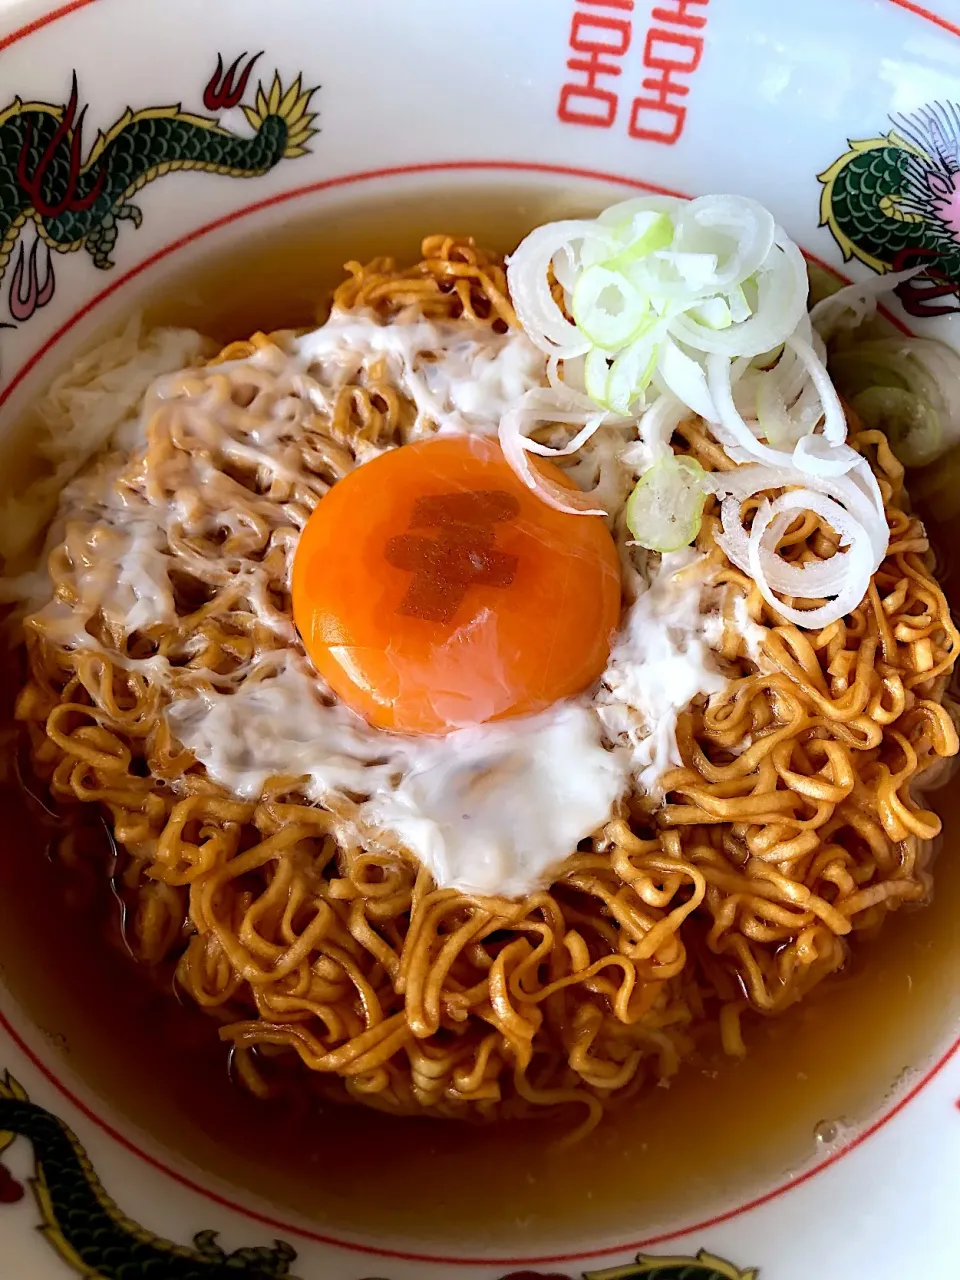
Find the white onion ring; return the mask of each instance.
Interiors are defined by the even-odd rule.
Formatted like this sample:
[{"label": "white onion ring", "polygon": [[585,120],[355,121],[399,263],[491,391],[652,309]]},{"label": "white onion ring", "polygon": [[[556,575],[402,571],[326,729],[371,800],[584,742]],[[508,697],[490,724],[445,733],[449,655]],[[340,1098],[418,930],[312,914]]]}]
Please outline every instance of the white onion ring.
[{"label": "white onion ring", "polygon": [[[856,465],[860,456],[845,446],[846,424],[841,405],[827,373],[810,346],[792,334],[787,340],[813,380],[822,405],[825,426],[829,423],[831,435],[816,436],[808,432],[798,440],[792,451],[775,448],[759,439],[738,410],[730,378],[732,366],[726,358],[717,354],[707,355],[707,386],[721,426],[731,441],[751,457],[768,464],[802,472],[807,478],[842,475]],[[721,440],[733,461],[747,460]]]},{"label": "white onion ring", "polygon": [[[817,477],[817,492],[807,487],[810,477],[799,469],[750,465],[707,475],[706,482],[711,491],[723,497],[719,544],[733,564],[753,577],[767,602],[800,626],[819,627],[838,619],[861,601],[869,586],[870,579],[887,553],[889,534],[879,486],[865,459],[860,458],[845,476]],[[850,549],[845,555],[803,565],[790,565],[775,553],[777,544],[797,511],[811,510],[826,520]],[[741,504],[747,497],[788,485],[799,486],[756,511],[749,535],[741,518]],[[812,611],[793,610],[776,599],[774,591],[797,598],[822,599],[833,596],[834,600]]]},{"label": "white onion ring", "polygon": [[[559,511],[601,513],[589,494],[573,493],[539,475],[530,457],[575,454],[602,424],[627,422],[601,410],[582,391],[585,359],[593,345],[553,301],[548,282],[551,265],[569,300],[583,269],[597,262],[623,277],[648,304],[659,349],[653,386],[626,399],[644,409],[630,462],[657,458],[670,449],[670,434],[688,412],[704,420],[737,468],[707,476],[708,487],[722,498],[720,544],[733,563],[754,577],[769,604],[800,627],[819,627],[842,616],[860,602],[887,550],[889,533],[879,484],[865,459],[847,444],[846,414],[825,366],[825,344],[815,322],[842,324],[847,313],[862,317],[878,295],[916,272],[899,273],[841,292],[807,314],[808,277],[804,257],[769,212],[755,202],[732,196],[710,196],[691,201],[640,197],[609,209],[594,222],[572,220],[537,229],[509,260],[508,281],[519,320],[535,344],[547,353],[550,390],[531,391],[500,422],[500,439],[507,460],[528,487]],[[835,530],[845,550],[826,560],[797,565],[782,560],[776,548],[797,512],[809,509]],[[545,421],[579,427],[567,445],[555,450],[530,439],[530,431]],[[645,246],[642,239],[652,211],[669,213],[674,233],[664,249]],[[763,502],[747,532],[740,513],[744,499],[768,491],[780,494]],[[777,596],[829,601],[806,612],[781,603]],[[622,346],[605,353],[614,361],[632,356],[634,339],[622,336]],[[727,297],[729,307],[696,312],[703,302]]]},{"label": "white onion ring", "polygon": [[786,335],[795,331],[805,311],[809,285],[805,261],[799,248],[777,227],[774,246],[758,276],[758,305],[752,317],[723,331],[712,330],[683,315],[671,322],[671,331],[674,337],[695,350],[726,356],[758,356],[783,342]]},{"label": "white onion ring", "polygon": [[701,365],[678,346],[670,337],[666,336],[661,345],[657,369],[657,383],[661,391],[668,391],[686,406],[707,422],[714,423],[719,420],[719,414],[711,396],[705,373]]},{"label": "white onion ring", "polygon": [[793,455],[789,452],[773,448],[758,439],[736,408],[731,381],[731,365],[727,357],[713,352],[706,357],[706,378],[709,391],[720,425],[731,439],[750,456],[774,466],[793,468]]},{"label": "white onion ring", "polygon": [[670,448],[670,439],[675,429],[688,414],[687,406],[671,394],[665,392],[643,414],[638,424],[638,434],[641,440],[647,447],[654,458],[664,455]]},{"label": "white onion ring", "polygon": [[811,322],[822,338],[827,339],[840,329],[855,328],[876,313],[878,297],[896,289],[898,285],[914,277],[924,270],[924,265],[897,272],[889,272],[847,285],[819,301],[810,311]]},{"label": "white onion ring", "polygon": [[[817,486],[819,490],[845,507],[870,533],[874,562],[873,573],[886,554],[889,536],[882,495],[875,477],[866,460],[861,457],[856,466],[841,477],[818,477]],[[738,467],[730,471],[708,473],[707,482],[711,490],[719,496],[731,496],[741,501],[767,490],[806,486],[811,478],[807,474],[793,467],[754,465]]]},{"label": "white onion ring", "polygon": [[825,366],[810,344],[794,332],[785,341],[787,348],[793,351],[804,367],[812,383],[818,392],[823,412],[823,436],[833,444],[841,444],[846,440],[847,432],[846,420],[841,403]]},{"label": "white onion ring", "polygon": [[[755,514],[748,545],[748,570],[766,602],[787,620],[806,629],[819,629],[841,618],[859,605],[868,589],[872,571],[870,567],[870,549],[867,532],[837,503],[826,496],[808,491],[782,493],[772,504],[765,502]],[[836,594],[807,585],[806,570],[830,565],[831,561],[821,561],[819,565],[803,566],[787,566],[769,545],[778,540],[785,526],[800,510],[812,510],[833,527],[851,549],[832,558],[843,560],[838,569]],[[792,569],[804,587],[804,592],[781,588],[785,593],[809,598],[830,594],[835,596],[829,602],[810,610],[799,610],[780,601],[774,594],[768,567],[771,560],[778,560],[785,569]],[[778,516],[784,521],[777,529],[768,529]]]},{"label": "white onion ring", "polygon": [[610,243],[610,234],[593,221],[581,220],[567,220],[544,225],[531,232],[508,260],[507,275],[509,292],[519,321],[531,340],[548,355],[557,355],[568,358],[586,354],[592,345],[571,321],[567,319],[553,298],[549,286],[548,273],[555,255],[562,250],[572,251],[571,246],[579,241],[595,239]]},{"label": "white onion ring", "polygon": [[[609,423],[633,424],[596,408],[591,401],[587,401],[592,411],[586,419],[581,401],[587,399],[575,392],[564,393],[542,388],[536,388],[524,394],[518,404],[501,417],[498,433],[499,441],[506,460],[524,484],[553,509],[570,514],[607,516],[606,510],[593,504],[592,495],[576,488],[570,489],[553,482],[537,471],[529,460],[531,454],[549,458],[571,455],[581,448],[592,436],[600,426]],[[530,439],[529,432],[541,423],[580,425],[580,429],[564,447],[555,448]]]},{"label": "white onion ring", "polygon": [[735,250],[730,256],[724,268],[715,274],[714,289],[718,293],[738,284],[762,268],[773,247],[777,228],[772,214],[756,201],[743,197],[715,195],[694,199],[681,209],[676,221],[677,241],[683,246],[685,234],[693,230],[694,236],[703,228],[739,231]]}]

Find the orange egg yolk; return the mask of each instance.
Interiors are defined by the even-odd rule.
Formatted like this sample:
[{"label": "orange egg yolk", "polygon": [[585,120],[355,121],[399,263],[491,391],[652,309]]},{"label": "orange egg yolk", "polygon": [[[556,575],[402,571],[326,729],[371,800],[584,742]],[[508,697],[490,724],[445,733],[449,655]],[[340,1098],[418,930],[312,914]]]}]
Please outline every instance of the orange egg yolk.
[{"label": "orange egg yolk", "polygon": [[[481,437],[451,436],[410,444],[384,454],[348,474],[322,498],[303,531],[294,561],[292,594],[295,621],[313,665],[335,693],[374,726],[405,733],[435,735],[497,719],[534,713],[591,685],[604,669],[620,614],[620,570],[616,547],[602,517],[564,514],[548,506],[517,478],[498,445]],[[553,464],[537,462],[546,476],[571,488],[571,481]]]}]

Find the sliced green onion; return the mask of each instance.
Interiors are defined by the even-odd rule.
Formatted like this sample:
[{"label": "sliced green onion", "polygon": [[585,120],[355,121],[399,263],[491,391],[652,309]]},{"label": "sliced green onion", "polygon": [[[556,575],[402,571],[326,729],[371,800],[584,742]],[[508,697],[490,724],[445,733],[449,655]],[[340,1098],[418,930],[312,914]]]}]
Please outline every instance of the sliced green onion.
[{"label": "sliced green onion", "polygon": [[756,397],[756,417],[766,440],[775,449],[792,450],[798,439],[796,426],[787,411],[786,405],[775,378],[769,375],[758,379]]},{"label": "sliced green onion", "polygon": [[730,307],[723,297],[717,296],[706,300],[690,310],[690,315],[696,320],[708,328],[715,330],[721,330],[730,327],[733,322],[733,318]]},{"label": "sliced green onion", "polygon": [[767,370],[773,368],[779,361],[784,351],[784,344],[782,343],[777,346],[753,358],[751,362],[752,367],[762,370]]},{"label": "sliced green onion", "polygon": [[658,317],[663,318],[671,318],[675,315],[681,314],[683,310],[683,304],[672,298],[656,295],[651,296],[651,308]]},{"label": "sliced green onion", "polygon": [[853,408],[867,426],[884,432],[896,457],[905,467],[920,467],[931,461],[942,451],[943,431],[939,416],[926,401],[914,393],[899,387],[885,386],[873,386],[856,395],[852,402]]},{"label": "sliced green onion", "polygon": [[608,354],[600,348],[594,347],[586,355],[584,363],[584,387],[587,395],[602,408],[611,409],[607,397],[607,385],[610,368]]},{"label": "sliced green onion", "polygon": [[737,323],[744,321],[751,316],[752,311],[742,287],[736,284],[726,294],[732,320]]},{"label": "sliced green onion", "polygon": [[641,333],[650,313],[649,300],[624,274],[596,264],[586,269],[577,281],[572,298],[572,312],[575,323],[583,334],[594,346],[609,350],[617,350],[629,344]]},{"label": "sliced green onion", "polygon": [[607,379],[607,401],[613,411],[625,416],[636,399],[642,395],[651,382],[656,368],[659,354],[658,343],[652,339],[646,341],[640,340],[618,356],[613,363]]},{"label": "sliced green onion", "polygon": [[718,422],[718,413],[709,390],[704,367],[668,336],[664,340],[659,351],[658,364],[659,375],[667,389],[682,403],[687,405],[699,416],[710,422]]},{"label": "sliced green onion", "polygon": [[653,464],[642,476],[628,499],[625,512],[627,525],[636,542],[647,549],[663,553],[675,551],[690,544],[699,532],[707,494],[704,469],[691,457],[671,455]]},{"label": "sliced green onion", "polygon": [[[567,377],[605,411],[626,417],[666,396],[719,428],[718,440],[758,459],[787,462],[786,453],[770,441],[795,442],[816,428],[818,415],[824,417],[824,440],[796,453],[796,467],[806,475],[840,474],[855,463],[849,450],[828,458],[827,453],[846,434],[842,411],[819,354],[806,339],[807,268],[801,252],[768,212],[751,200],[723,194],[686,201],[670,197],[637,197],[609,208],[592,221],[577,218],[534,230],[508,259],[508,285],[520,323],[536,346],[550,358],[549,382],[564,381],[559,365],[572,361]],[[793,352],[761,408],[767,430],[741,418],[741,408],[755,391],[748,380],[758,378],[766,363],[775,364],[787,341]],[[551,290],[551,273],[564,292],[564,308]]]},{"label": "sliced green onion", "polygon": [[611,270],[622,270],[626,267],[656,251],[667,248],[673,240],[674,230],[671,219],[665,214],[651,213],[638,215],[614,231],[622,242],[625,233],[633,233],[634,237],[626,247],[603,264]]},{"label": "sliced green onion", "polygon": [[709,286],[715,276],[717,268],[717,254],[662,250],[657,253],[658,260],[672,267],[687,286],[695,290],[703,289]]},{"label": "sliced green onion", "polygon": [[743,294],[744,301],[750,312],[752,314],[757,310],[760,298],[758,277],[755,275],[751,275],[741,282],[740,288]]},{"label": "sliced green onion", "polygon": [[658,353],[657,341],[651,335],[633,343],[612,360],[606,351],[595,347],[587,354],[584,364],[584,387],[588,396],[602,407],[625,417],[634,403],[644,392],[651,382],[657,365]]},{"label": "sliced green onion", "polygon": [[[898,458],[908,467],[924,466],[956,445],[960,437],[960,356],[953,348],[933,339],[900,336],[858,341],[841,346],[839,338],[829,352],[829,366],[838,390],[869,424],[885,431]],[[898,393],[879,396],[877,392]]]},{"label": "sliced green onion", "polygon": [[851,400],[862,392],[875,387],[894,387],[908,390],[911,379],[896,367],[896,357],[875,356],[853,346],[847,349],[830,352],[829,366],[840,391]]}]

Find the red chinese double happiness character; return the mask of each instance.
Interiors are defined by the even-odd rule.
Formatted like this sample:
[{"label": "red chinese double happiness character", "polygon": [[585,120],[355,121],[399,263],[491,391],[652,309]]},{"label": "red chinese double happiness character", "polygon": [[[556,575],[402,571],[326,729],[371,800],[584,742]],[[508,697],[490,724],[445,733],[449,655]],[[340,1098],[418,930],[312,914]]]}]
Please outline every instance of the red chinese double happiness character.
[{"label": "red chinese double happiness character", "polygon": [[686,117],[686,108],[680,100],[689,94],[689,86],[678,78],[692,73],[699,65],[703,51],[703,38],[688,31],[654,28],[647,33],[644,51],[643,66],[657,74],[642,80],[642,88],[648,92],[633,99],[628,131],[631,137],[673,145],[681,135]]},{"label": "red chinese double happiness character", "polygon": [[[577,80],[570,80],[562,86],[557,111],[558,118],[563,122],[609,128],[614,122],[618,106],[618,96],[612,89],[603,87],[597,82],[603,77],[617,77],[622,73],[619,61],[630,47],[632,31],[630,19],[605,13],[577,9],[572,16],[568,46],[575,55],[566,62],[567,69],[581,74]],[[604,8],[632,11],[633,0],[607,0]]]}]

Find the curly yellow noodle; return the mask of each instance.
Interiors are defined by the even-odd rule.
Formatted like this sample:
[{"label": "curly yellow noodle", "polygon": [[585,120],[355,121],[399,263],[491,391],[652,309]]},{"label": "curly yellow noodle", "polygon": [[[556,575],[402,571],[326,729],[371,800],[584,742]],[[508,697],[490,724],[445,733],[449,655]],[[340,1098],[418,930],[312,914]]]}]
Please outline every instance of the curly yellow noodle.
[{"label": "curly yellow noodle", "polygon": [[[573,1137],[594,1125],[605,1108],[674,1073],[713,1033],[729,1055],[744,1055],[747,1016],[780,1014],[843,965],[859,932],[873,932],[886,914],[929,893],[928,848],[940,825],[913,793],[918,778],[959,749],[946,691],[960,639],[934,576],[924,528],[905,503],[902,469],[876,431],[851,434],[880,481],[890,528],[890,548],[859,608],[819,632],[803,632],[779,616],[715,544],[718,510],[708,505],[698,546],[712,561],[727,623],[720,646],[728,687],[679,718],[680,766],[667,771],[659,809],[639,795],[570,859],[554,886],[519,901],[474,898],[436,885],[402,850],[364,850],[352,834],[353,801],[308,805],[293,778],[274,778],[255,804],[224,794],[183,751],[160,715],[164,693],[123,665],[123,657],[154,653],[173,660],[177,691],[187,694],[285,642],[263,616],[290,621],[285,553],[321,493],[376,449],[404,442],[415,419],[414,407],[375,370],[319,415],[300,447],[310,485],[223,469],[239,518],[223,539],[188,536],[173,523],[167,548],[179,570],[178,622],[136,636],[129,654],[103,621],[96,653],[61,646],[34,620],[27,623],[28,676],[17,705],[30,736],[34,769],[60,805],[96,804],[109,817],[119,854],[115,880],[129,909],[128,942],[144,963],[173,965],[181,990],[216,1020],[240,1080],[261,1096],[301,1073],[324,1095],[394,1112],[488,1119],[580,1109]],[[334,301],[342,309],[368,308],[386,322],[411,307],[424,317],[506,328],[515,324],[502,261],[462,239],[438,235],[423,241],[423,261],[402,270],[389,258],[349,264]],[[224,349],[203,388],[227,414],[246,415],[272,375],[230,363],[285,343],[286,334],[258,335]],[[167,502],[166,463],[197,444],[156,418],[137,474],[156,499]],[[779,552],[794,563],[840,553],[837,537],[806,512],[784,533]],[[694,421],[677,430],[674,446],[713,470],[733,464]],[[257,557],[270,587],[255,609],[224,567],[229,557]],[[87,531],[71,529],[49,560],[58,599],[71,601],[70,565]],[[763,636],[757,665],[732,620],[737,595]],[[186,395],[199,375],[185,372],[179,389]]]}]

